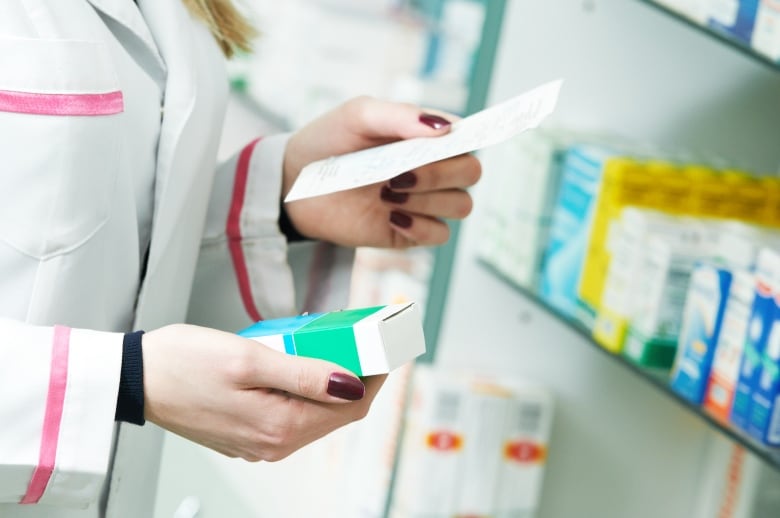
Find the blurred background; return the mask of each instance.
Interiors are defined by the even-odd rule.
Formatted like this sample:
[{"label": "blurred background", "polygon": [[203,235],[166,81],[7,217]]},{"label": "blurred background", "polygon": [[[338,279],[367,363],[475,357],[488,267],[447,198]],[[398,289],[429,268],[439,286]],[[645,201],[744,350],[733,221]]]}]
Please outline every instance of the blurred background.
[{"label": "blurred background", "polygon": [[278,463],[251,464],[226,458],[168,434],[159,485],[156,517],[626,518],[780,517],[780,192],[780,4],[775,0],[289,0],[244,0],[242,5],[261,31],[253,52],[229,63],[232,91],[221,154],[228,157],[256,135],[293,130],[352,96],[367,95],[403,101],[466,116],[554,79],[565,79],[557,109],[541,128],[479,152],[484,177],[474,190],[475,210],[445,247],[397,252],[358,250],[350,307],[417,301],[423,306],[427,353],[414,364],[393,371],[366,419],[346,427]]}]

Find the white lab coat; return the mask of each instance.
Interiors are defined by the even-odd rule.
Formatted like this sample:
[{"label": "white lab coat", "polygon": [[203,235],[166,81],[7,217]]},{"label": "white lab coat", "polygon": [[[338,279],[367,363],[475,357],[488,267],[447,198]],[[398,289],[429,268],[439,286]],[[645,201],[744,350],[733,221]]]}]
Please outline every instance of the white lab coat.
[{"label": "white lab coat", "polygon": [[[215,160],[227,93],[223,58],[206,28],[192,19],[180,0],[139,0],[143,18],[130,0],[3,0],[0,4],[0,290],[0,517],[37,517],[152,516],[163,432],[149,423],[142,427],[113,423],[121,359],[122,332],[187,321],[237,331],[254,318],[288,315],[298,311],[343,306],[349,274],[353,251],[318,243],[287,244],[277,227],[284,136],[264,138],[218,167]],[[164,99],[154,171],[154,199],[149,228],[139,228],[138,212],[143,200],[133,200],[133,173],[124,152],[126,141],[140,130],[131,126],[121,103],[135,85],[123,84],[110,48],[119,45],[160,84]],[[152,237],[144,276],[145,234]],[[17,505],[22,498],[37,500],[37,504]]]}]

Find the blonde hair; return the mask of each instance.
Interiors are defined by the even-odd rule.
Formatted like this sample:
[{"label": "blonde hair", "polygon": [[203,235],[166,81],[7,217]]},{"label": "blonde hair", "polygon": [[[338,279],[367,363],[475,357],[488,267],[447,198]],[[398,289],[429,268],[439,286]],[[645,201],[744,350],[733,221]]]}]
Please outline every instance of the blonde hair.
[{"label": "blonde hair", "polygon": [[232,57],[238,50],[247,52],[251,50],[252,39],[257,35],[256,30],[243,14],[238,10],[231,0],[182,0],[193,15],[205,23],[221,48],[226,57]]}]

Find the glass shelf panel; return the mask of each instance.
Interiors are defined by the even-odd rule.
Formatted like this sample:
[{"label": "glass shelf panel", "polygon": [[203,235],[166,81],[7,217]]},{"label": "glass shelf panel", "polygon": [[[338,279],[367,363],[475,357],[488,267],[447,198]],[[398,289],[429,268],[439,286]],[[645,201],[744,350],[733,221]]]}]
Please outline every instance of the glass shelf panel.
[{"label": "glass shelf panel", "polygon": [[680,21],[702,33],[746,55],[756,61],[776,71],[780,71],[780,63],[772,61],[770,58],[758,52],[749,45],[725,33],[716,30],[701,24],[696,21],[686,17],[686,16],[652,0],[639,0],[640,2],[660,11]]},{"label": "glass shelf panel", "polygon": [[757,442],[739,430],[716,420],[699,407],[691,403],[672,390],[669,384],[668,373],[662,371],[645,369],[637,365],[620,355],[611,353],[597,343],[593,338],[589,329],[578,321],[562,313],[542,299],[539,295],[527,287],[521,286],[507,277],[491,265],[483,260],[476,259],[479,265],[519,294],[530,301],[560,322],[580,335],[596,351],[607,356],[632,373],[643,382],[650,384],[669,398],[716,430],[743,446],[780,473],[780,451],[770,449]]}]

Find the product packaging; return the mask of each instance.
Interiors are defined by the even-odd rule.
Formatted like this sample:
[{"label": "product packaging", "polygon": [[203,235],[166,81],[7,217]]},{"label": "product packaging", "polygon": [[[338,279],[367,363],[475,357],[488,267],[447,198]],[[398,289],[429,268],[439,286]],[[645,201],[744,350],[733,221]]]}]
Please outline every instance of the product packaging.
[{"label": "product packaging", "polygon": [[273,349],[295,355],[322,359],[336,363],[360,376],[384,374],[412,360],[426,351],[420,312],[416,303],[409,303],[347,310],[318,314],[308,314],[295,317],[261,321],[237,333],[242,336],[256,340]]},{"label": "product packaging", "polygon": [[750,316],[751,308],[753,304],[756,282],[754,273],[743,270],[735,270],[733,274],[731,286],[726,304],[722,325],[715,349],[714,357],[703,404],[704,409],[711,415],[722,422],[727,422],[733,402],[736,383]]},{"label": "product packaging", "polygon": [[450,518],[454,517],[497,518],[531,517],[535,515],[539,504],[552,424],[553,400],[548,390],[534,383],[466,375],[419,365],[415,369],[412,394],[403,438],[394,497],[390,516],[394,518]]},{"label": "product packaging", "polygon": [[752,407],[752,399],[754,387],[758,384],[762,368],[762,357],[774,322],[776,304],[775,299],[780,283],[780,255],[771,249],[765,248],[759,252],[756,269],[756,289],[750,316],[734,394],[734,399],[730,415],[730,421],[738,427],[746,431],[748,430]]},{"label": "product packaging", "polygon": [[692,275],[683,313],[683,323],[678,342],[676,355],[671,375],[671,386],[673,390],[692,403],[698,405],[702,402],[710,372],[715,349],[719,337],[728,298],[733,279],[733,272],[706,264],[697,266]]},{"label": "product packaging", "polygon": [[731,37],[740,42],[748,45],[750,44],[757,15],[759,0],[710,0],[708,9],[709,13],[708,26]]}]

